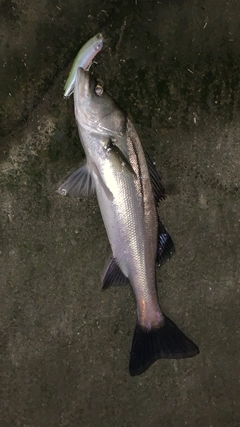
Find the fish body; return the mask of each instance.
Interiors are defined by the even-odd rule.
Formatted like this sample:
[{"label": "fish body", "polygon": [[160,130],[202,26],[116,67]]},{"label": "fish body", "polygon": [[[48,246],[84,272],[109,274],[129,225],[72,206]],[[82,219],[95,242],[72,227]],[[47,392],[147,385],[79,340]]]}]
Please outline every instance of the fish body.
[{"label": "fish body", "polygon": [[95,191],[113,254],[103,277],[103,288],[107,288],[117,282],[121,283],[130,282],[134,292],[137,306],[137,322],[133,339],[129,368],[131,376],[143,373],[158,358],[180,358],[191,357],[199,353],[198,347],[188,338],[177,327],[163,312],[158,301],[156,282],[156,262],[163,263],[174,251],[173,243],[167,231],[158,218],[157,204],[165,195],[158,175],[153,164],[145,155],[135,128],[128,116],[117,104],[105,90],[99,90],[99,86],[91,75],[82,69],[78,69],[75,82],[74,97],[75,115],[81,140],[86,156],[87,161],[85,166],[73,174],[59,189],[59,194],[72,194],[77,196]]},{"label": "fish body", "polygon": [[75,80],[77,71],[79,67],[81,67],[86,70],[90,65],[97,54],[102,49],[103,45],[103,37],[101,33],[99,33],[93,37],[85,43],[78,53],[74,61],[68,78],[65,84],[64,91],[64,97],[67,98],[73,93]]}]

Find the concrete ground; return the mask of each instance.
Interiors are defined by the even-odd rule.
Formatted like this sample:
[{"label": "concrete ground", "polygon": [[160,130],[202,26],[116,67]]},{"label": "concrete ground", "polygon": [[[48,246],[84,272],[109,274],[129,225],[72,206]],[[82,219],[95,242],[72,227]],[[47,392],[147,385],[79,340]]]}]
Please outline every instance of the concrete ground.
[{"label": "concrete ground", "polygon": [[[164,1],[128,0],[48,1],[0,0],[1,59],[0,74],[0,150],[1,246],[0,295],[1,390],[0,427],[124,426],[131,427],[211,427],[240,425],[239,383],[240,359],[239,261],[240,201],[240,125],[239,116],[240,6],[238,0],[174,0]],[[160,301],[165,311],[200,348],[200,355],[193,359],[175,361],[159,360],[142,376],[131,378],[128,372],[129,353],[136,319],[134,298],[129,287],[101,292],[100,278],[110,251],[96,199],[78,200],[63,198],[55,193],[59,181],[83,160],[83,152],[78,135],[73,112],[73,99],[63,100],[63,88],[73,60],[81,45],[101,30],[107,41],[93,68],[95,75],[101,77],[114,97],[132,117],[144,146],[156,162],[169,196],[160,207],[161,218],[170,231],[176,246],[176,256],[158,272]]]}]

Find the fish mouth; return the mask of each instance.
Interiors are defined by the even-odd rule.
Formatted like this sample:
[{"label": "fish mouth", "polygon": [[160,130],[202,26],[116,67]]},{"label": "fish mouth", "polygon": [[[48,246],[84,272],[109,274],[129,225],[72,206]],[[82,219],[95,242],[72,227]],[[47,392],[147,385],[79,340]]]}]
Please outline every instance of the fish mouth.
[{"label": "fish mouth", "polygon": [[79,125],[84,128],[90,130],[95,127],[98,122],[98,118],[94,113],[94,108],[93,95],[94,81],[92,77],[89,72],[84,70],[84,69],[79,67],[77,71],[75,83],[74,94],[74,104],[75,116]]},{"label": "fish mouth", "polygon": [[74,94],[76,97],[76,101],[80,100],[82,98],[88,98],[90,94],[90,76],[88,71],[84,71],[84,69],[80,67],[79,67],[77,71],[76,77]]}]

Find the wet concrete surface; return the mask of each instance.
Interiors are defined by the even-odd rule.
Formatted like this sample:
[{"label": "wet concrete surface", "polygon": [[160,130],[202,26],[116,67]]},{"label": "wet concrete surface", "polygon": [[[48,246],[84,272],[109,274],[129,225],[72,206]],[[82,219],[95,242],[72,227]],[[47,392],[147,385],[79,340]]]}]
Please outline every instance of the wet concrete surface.
[{"label": "wet concrete surface", "polygon": [[[238,426],[240,422],[239,355],[239,310],[240,152],[239,97],[240,6],[237,0],[181,1],[75,1],[4,1],[0,2],[1,53],[0,84],[0,161],[1,234],[0,271],[1,295],[0,299],[1,387],[2,399],[0,417],[2,427],[15,426],[35,427],[46,426],[136,426],[141,427],[200,426]],[[175,257],[158,272],[159,295],[164,311],[200,346],[200,355],[193,359],[173,361],[157,361],[143,376],[131,378],[128,373],[129,353],[136,319],[134,298],[130,289],[110,289],[102,294],[100,279],[110,250],[97,203],[95,198],[77,200],[62,198],[55,192],[58,182],[80,163],[84,157],[73,115],[73,99],[63,100],[63,88],[74,57],[82,44],[99,31],[104,33],[106,40],[104,49],[93,68],[94,74],[102,78],[113,96],[132,117],[144,145],[156,163],[170,196],[160,207],[161,218],[173,237],[176,247]]]}]

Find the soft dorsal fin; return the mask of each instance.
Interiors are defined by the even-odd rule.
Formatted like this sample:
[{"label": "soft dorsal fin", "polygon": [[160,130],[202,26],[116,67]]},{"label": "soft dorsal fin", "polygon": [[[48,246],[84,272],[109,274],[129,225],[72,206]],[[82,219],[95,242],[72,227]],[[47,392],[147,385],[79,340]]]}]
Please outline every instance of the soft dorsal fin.
[{"label": "soft dorsal fin", "polygon": [[158,266],[162,266],[165,262],[169,260],[175,252],[175,249],[174,244],[170,236],[165,227],[161,222],[159,218],[158,221],[158,244],[157,259],[156,261]]},{"label": "soft dorsal fin", "polygon": [[156,203],[158,206],[159,201],[163,200],[167,197],[166,196],[165,190],[161,182],[161,179],[159,174],[157,171],[155,166],[148,153],[145,153],[145,157],[147,162],[150,178],[154,194]]}]

